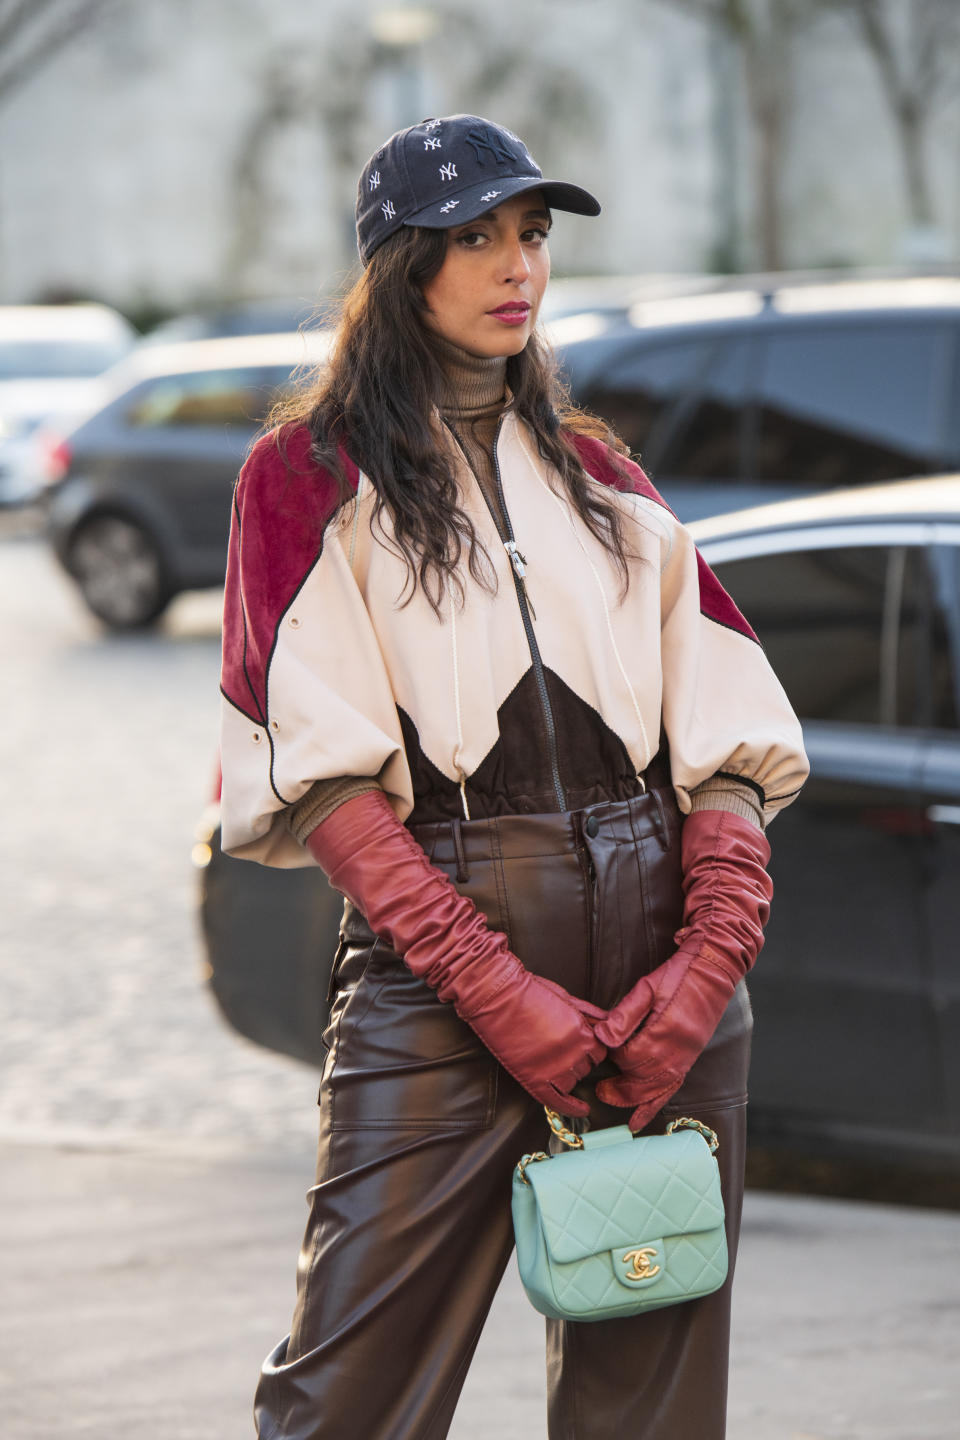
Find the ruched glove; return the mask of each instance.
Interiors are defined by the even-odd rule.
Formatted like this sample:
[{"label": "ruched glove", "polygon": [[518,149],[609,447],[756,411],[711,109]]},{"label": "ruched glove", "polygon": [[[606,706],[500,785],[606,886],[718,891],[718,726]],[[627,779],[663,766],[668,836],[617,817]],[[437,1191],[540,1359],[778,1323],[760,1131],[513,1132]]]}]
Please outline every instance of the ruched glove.
[{"label": "ruched glove", "polygon": [[607,1046],[621,1074],[598,1082],[597,1095],[608,1104],[635,1107],[628,1123],[633,1131],[641,1130],[673,1095],[712,1036],[736,986],[754,962],[762,946],[773,886],[766,870],[771,850],[762,830],[752,822],[727,810],[701,810],[689,814],[683,823],[681,845],[684,898],[683,926],[674,936],[677,949],[671,958],[637,983],[596,1028],[596,1034]]},{"label": "ruched glove", "polygon": [[491,930],[473,902],[459,893],[448,877],[429,862],[421,846],[397,818],[381,790],[347,800],[310,832],[305,844],[331,880],[331,884],[361,910],[374,932],[386,939],[414,974],[431,986],[442,1001],[449,1001],[489,1050],[535,1099],[569,1116],[587,1116],[589,1105],[567,1093],[606,1053],[593,1028],[606,1012],[527,970],[509,948],[504,934]]}]

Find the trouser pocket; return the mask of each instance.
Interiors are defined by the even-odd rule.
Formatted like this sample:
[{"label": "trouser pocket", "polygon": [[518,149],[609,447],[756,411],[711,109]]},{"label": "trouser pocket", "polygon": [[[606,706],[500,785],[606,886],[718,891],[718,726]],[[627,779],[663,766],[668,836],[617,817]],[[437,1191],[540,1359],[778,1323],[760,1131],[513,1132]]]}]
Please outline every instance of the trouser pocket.
[{"label": "trouser pocket", "polygon": [[450,1005],[442,1004],[428,985],[413,975],[400,958],[383,942],[375,938],[366,948],[350,943],[340,963],[337,991],[331,1013],[330,1045],[320,1093],[331,1130],[398,1128],[435,1131],[483,1128],[491,1123],[497,1092],[497,1066],[492,1056]]}]

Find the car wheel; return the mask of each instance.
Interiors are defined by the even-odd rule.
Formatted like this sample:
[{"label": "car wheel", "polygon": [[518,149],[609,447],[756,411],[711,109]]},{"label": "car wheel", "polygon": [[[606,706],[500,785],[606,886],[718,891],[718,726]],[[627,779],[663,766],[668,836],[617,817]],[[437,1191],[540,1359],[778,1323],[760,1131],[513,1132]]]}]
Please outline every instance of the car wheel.
[{"label": "car wheel", "polygon": [[153,537],[138,523],[119,515],[101,514],[82,522],[71,540],[67,556],[67,566],[79,587],[89,609],[103,622],[114,629],[128,629],[147,625],[157,618],[168,604],[172,594],[159,548]]}]

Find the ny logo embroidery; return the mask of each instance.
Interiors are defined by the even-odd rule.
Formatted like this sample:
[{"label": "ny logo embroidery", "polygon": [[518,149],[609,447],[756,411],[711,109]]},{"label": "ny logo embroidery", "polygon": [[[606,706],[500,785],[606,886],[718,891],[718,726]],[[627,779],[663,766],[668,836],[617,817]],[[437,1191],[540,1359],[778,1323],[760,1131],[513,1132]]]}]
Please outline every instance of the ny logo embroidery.
[{"label": "ny logo embroidery", "polygon": [[452,163],[440,165],[439,170],[442,181],[451,181],[458,178],[457,173],[456,165]]},{"label": "ny logo embroidery", "polygon": [[442,123],[441,119],[432,119],[424,123],[424,129],[431,130],[439,128]]},{"label": "ny logo embroidery", "polygon": [[498,164],[515,162],[523,157],[510,149],[499,134],[490,127],[475,127],[468,132],[466,139],[473,149],[478,164],[484,165],[484,150]]},{"label": "ny logo embroidery", "polygon": [[385,220],[389,220],[395,218],[396,212],[391,201],[388,199],[381,203],[381,207]]},{"label": "ny logo embroidery", "polygon": [[500,190],[490,190],[481,197],[482,202],[486,202],[488,203],[497,197],[502,193]]},{"label": "ny logo embroidery", "polygon": [[440,213],[445,214],[449,213],[461,203],[457,200],[451,200],[440,207]]},{"label": "ny logo embroidery", "polygon": [[427,150],[434,150],[442,147],[442,141],[437,137],[433,136],[429,136],[424,139],[424,148]]},{"label": "ny logo embroidery", "polygon": [[371,192],[377,189],[381,182],[380,171],[374,171],[370,173],[369,180],[369,188]]}]

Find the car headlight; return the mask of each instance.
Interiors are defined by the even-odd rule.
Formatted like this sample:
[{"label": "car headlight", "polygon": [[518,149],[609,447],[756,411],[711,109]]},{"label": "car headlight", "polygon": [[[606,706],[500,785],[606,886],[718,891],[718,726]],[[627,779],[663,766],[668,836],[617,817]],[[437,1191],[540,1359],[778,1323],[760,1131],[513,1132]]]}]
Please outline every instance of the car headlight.
[{"label": "car headlight", "polygon": [[191,862],[197,869],[206,869],[212,858],[212,840],[220,821],[220,806],[215,803],[206,807],[197,823],[194,841],[191,851]]}]

